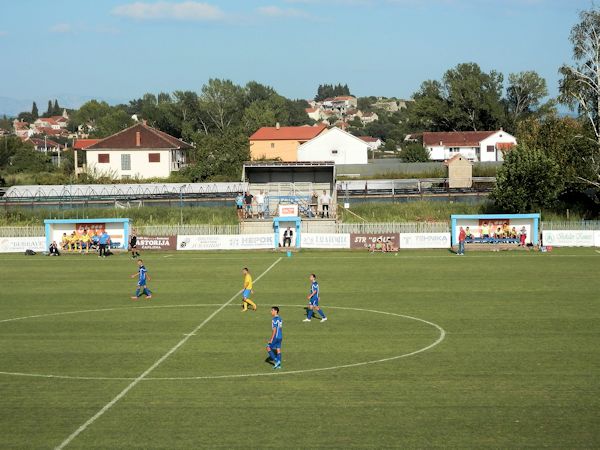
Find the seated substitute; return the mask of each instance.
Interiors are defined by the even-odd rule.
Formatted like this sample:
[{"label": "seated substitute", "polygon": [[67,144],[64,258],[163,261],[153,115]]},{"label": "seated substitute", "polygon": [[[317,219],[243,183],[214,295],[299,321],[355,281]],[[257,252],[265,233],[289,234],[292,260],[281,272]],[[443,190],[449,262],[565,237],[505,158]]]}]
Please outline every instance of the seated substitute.
[{"label": "seated substitute", "polygon": [[60,254],[56,241],[54,241],[50,244],[49,249],[49,256],[60,256]]}]

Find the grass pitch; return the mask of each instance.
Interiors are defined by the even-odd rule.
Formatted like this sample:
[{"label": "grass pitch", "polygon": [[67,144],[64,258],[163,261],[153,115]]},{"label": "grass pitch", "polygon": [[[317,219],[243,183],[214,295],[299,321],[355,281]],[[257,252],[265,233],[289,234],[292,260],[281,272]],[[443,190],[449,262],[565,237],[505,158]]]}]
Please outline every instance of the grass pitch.
[{"label": "grass pitch", "polygon": [[[241,267],[248,266],[256,279],[279,258],[280,254],[252,252],[204,253],[149,253],[144,256],[155,297],[151,300],[130,301],[136,282],[127,276],[136,271],[136,263],[122,254],[101,261],[94,256],[67,255],[59,258],[0,255],[0,448],[55,448],[91,419],[65,448],[256,448],[279,447],[379,448],[384,447],[506,448],[523,447],[591,448],[600,446],[600,254],[587,250],[559,250],[552,253],[472,254],[459,258],[442,251],[404,252],[397,254],[305,251],[280,260],[256,283],[254,299],[260,307],[256,313],[240,311],[239,296],[223,307],[242,287]],[[265,361],[264,345],[270,334],[270,305],[279,305],[284,323],[283,370],[275,373]],[[321,287],[321,304],[330,321],[302,323],[311,272],[317,273]]]}]

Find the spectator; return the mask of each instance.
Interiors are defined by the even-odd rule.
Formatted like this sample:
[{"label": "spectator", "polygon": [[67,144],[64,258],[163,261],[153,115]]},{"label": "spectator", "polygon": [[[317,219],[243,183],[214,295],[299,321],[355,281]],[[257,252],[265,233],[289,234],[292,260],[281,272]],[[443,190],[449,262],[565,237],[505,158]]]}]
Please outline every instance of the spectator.
[{"label": "spectator", "polygon": [[310,202],[310,207],[313,217],[317,217],[318,215],[318,206],[319,198],[317,193],[313,191]]},{"label": "spectator", "polygon": [[254,197],[250,192],[246,192],[244,196],[245,210],[245,217],[248,218],[252,218],[252,205]]},{"label": "spectator", "polygon": [[243,215],[244,197],[241,192],[239,193],[238,193],[235,199],[237,214],[239,220],[243,220]]},{"label": "spectator", "polygon": [[135,258],[140,256],[139,252],[137,250],[137,236],[134,230],[133,232],[132,230],[132,234],[130,238],[130,242],[129,245],[131,253],[132,258]]},{"label": "spectator", "polygon": [[107,255],[107,248],[110,244],[110,237],[106,231],[104,230],[100,236],[99,237],[99,257],[106,257]]},{"label": "spectator", "polygon": [[291,246],[291,241],[293,236],[293,232],[289,226],[284,232],[283,239],[283,246],[285,247],[287,243],[288,248],[289,247]]},{"label": "spectator", "polygon": [[264,214],[265,198],[263,191],[261,190],[257,195],[255,198],[257,206],[258,212],[257,210],[258,216],[258,218],[264,218]]},{"label": "spectator", "polygon": [[324,190],[322,195],[320,199],[321,200],[322,210],[322,218],[324,218],[326,213],[327,214],[327,218],[329,218],[329,207],[331,200],[331,196]]},{"label": "spectator", "polygon": [[519,241],[519,246],[525,247],[526,246],[527,232],[527,231],[524,225],[520,230]]},{"label": "spectator", "polygon": [[460,229],[458,239],[458,244],[459,242],[458,248],[457,255],[464,255],[465,248],[466,232],[464,228],[460,226]]},{"label": "spectator", "polygon": [[54,241],[50,244],[49,251],[49,255],[52,256],[60,256],[60,254],[56,241]]}]

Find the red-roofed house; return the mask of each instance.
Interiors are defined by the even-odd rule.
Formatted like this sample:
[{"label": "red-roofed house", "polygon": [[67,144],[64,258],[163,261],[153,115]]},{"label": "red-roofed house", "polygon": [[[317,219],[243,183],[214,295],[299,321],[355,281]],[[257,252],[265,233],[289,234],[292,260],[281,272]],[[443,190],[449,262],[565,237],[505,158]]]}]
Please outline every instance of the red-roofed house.
[{"label": "red-roofed house", "polygon": [[108,174],[123,179],[134,178],[167,178],[171,172],[180,170],[187,163],[187,152],[192,146],[166,133],[142,123],[139,123],[113,135],[84,147],[80,150],[86,153],[87,166],[82,169],[96,171],[101,174]]},{"label": "red-roofed house", "polygon": [[26,139],[30,137],[34,134],[34,132],[30,127],[28,123],[23,121],[18,121],[20,120],[16,119],[14,120],[13,121],[13,128],[15,135],[16,135],[22,139]]},{"label": "red-roofed house", "polygon": [[35,150],[37,151],[46,153],[51,152],[57,152],[64,149],[64,145],[58,143],[50,139],[30,138],[25,142],[31,142],[33,145]]},{"label": "red-roofed house", "polygon": [[479,161],[483,162],[502,161],[504,152],[509,150],[518,143],[515,137],[503,130],[496,131],[477,131],[455,132],[423,132],[423,146],[429,151],[430,159],[438,161],[444,161],[449,159],[458,154],[460,154],[470,161]]},{"label": "red-roofed house", "polygon": [[76,139],[73,145],[73,149],[76,150],[81,150],[86,149],[86,148],[99,142],[102,139]]},{"label": "red-roofed house", "polygon": [[383,143],[380,138],[368,136],[359,136],[357,137],[365,142],[366,142],[371,150],[376,150],[381,147]]},{"label": "red-roofed house", "polygon": [[319,135],[327,129],[326,125],[306,126],[281,127],[277,125],[276,127],[264,127],[255,132],[249,139],[250,143],[250,153],[252,159],[275,159],[279,158],[283,161],[298,161],[298,147],[305,142],[310,140]]},{"label": "red-roofed house", "polygon": [[318,122],[318,121],[322,119],[321,109],[319,108],[311,107],[305,109],[306,112],[309,117],[310,118]]}]

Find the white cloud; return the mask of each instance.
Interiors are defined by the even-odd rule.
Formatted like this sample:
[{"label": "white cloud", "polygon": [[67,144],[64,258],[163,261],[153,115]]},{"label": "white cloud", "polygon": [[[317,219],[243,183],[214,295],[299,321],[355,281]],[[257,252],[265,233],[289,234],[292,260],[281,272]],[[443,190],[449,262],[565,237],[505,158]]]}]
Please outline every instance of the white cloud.
[{"label": "white cloud", "polygon": [[70,24],[66,23],[59,23],[50,27],[50,31],[54,33],[69,33],[73,31],[73,27]]},{"label": "white cloud", "polygon": [[194,1],[174,2],[159,1],[154,3],[141,2],[137,2],[116,6],[112,11],[113,15],[140,20],[152,20],[163,19],[189,21],[212,21],[224,19],[225,15],[221,9],[208,3]]},{"label": "white cloud", "polygon": [[291,8],[283,8],[276,6],[267,6],[258,8],[259,14],[270,17],[279,18],[310,18],[311,16],[307,13],[303,11],[297,9]]}]

